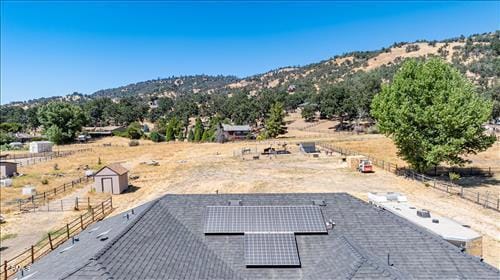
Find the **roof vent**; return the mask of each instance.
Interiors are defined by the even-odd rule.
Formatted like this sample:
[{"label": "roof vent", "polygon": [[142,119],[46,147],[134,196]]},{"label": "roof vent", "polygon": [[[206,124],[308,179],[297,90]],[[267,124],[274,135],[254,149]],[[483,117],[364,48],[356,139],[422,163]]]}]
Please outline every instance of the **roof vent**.
[{"label": "roof vent", "polygon": [[324,200],[316,199],[317,200],[312,200],[313,205],[324,206],[326,206],[326,202]]},{"label": "roof vent", "polygon": [[328,230],[333,230],[334,226],[335,228],[336,223],[331,219],[329,219],[329,220],[326,224],[327,231]]},{"label": "roof vent", "polygon": [[242,206],[242,201],[240,200],[229,200],[228,204],[230,205],[228,206]]},{"label": "roof vent", "polygon": [[439,219],[432,219],[432,223],[439,223]]},{"label": "roof vent", "polygon": [[424,218],[430,218],[430,212],[427,210],[423,209],[421,210],[417,210],[417,216]]}]

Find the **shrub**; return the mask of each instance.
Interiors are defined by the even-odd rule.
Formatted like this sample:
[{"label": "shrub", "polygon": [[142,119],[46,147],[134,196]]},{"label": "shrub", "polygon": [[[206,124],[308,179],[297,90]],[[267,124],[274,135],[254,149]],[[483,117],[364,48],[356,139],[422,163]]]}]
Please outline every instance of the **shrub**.
[{"label": "shrub", "polygon": [[141,129],[141,125],[137,122],[133,122],[127,127],[126,132],[127,137],[131,139],[140,139],[143,134],[142,130]]},{"label": "shrub", "polygon": [[43,185],[47,185],[48,183],[48,179],[45,178],[41,180],[41,182]]},{"label": "shrub", "polygon": [[151,132],[149,136],[151,140],[151,141],[155,142],[159,142],[163,141],[163,137],[156,131],[152,131],[154,132]]},{"label": "shrub", "polygon": [[452,182],[456,181],[460,179],[460,174],[452,172],[449,172],[449,178]]}]

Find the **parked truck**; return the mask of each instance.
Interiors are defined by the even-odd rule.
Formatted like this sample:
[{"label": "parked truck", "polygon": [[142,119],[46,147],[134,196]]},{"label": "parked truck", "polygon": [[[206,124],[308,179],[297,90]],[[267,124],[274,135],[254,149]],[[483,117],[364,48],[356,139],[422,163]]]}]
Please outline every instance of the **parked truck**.
[{"label": "parked truck", "polygon": [[371,161],[365,159],[360,161],[358,167],[358,171],[362,173],[369,173],[373,172],[373,167]]}]

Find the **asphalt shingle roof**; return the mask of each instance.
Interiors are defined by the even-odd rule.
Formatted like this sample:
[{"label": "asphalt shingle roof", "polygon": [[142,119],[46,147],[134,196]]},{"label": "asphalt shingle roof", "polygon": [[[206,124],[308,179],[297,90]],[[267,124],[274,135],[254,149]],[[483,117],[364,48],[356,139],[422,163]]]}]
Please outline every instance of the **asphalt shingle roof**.
[{"label": "asphalt shingle roof", "polygon": [[[499,279],[500,275],[498,270],[467,254],[440,238],[387,211],[378,209],[347,194],[336,193],[332,194],[241,194],[219,195],[168,195],[154,202],[93,256],[78,267],[58,277],[65,279]],[[301,264],[301,268],[246,268],[244,257],[244,235],[205,235],[203,231],[205,207],[212,205],[226,205],[229,199],[241,199],[244,205],[311,205],[313,199],[324,199],[327,205],[321,207],[325,220],[332,219],[336,226],[326,234],[295,234]],[[45,266],[41,265],[36,269],[43,270]],[[390,253],[390,265],[386,260]]]}]

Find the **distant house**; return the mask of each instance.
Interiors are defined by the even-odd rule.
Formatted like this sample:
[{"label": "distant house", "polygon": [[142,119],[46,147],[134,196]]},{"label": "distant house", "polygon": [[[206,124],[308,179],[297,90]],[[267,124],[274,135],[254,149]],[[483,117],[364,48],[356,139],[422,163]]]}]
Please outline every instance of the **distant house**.
[{"label": "distant house", "polygon": [[94,190],[97,192],[102,192],[114,194],[120,194],[128,188],[128,170],[121,165],[117,163],[105,166],[95,173],[94,178]]},{"label": "distant house", "polygon": [[32,135],[25,133],[18,132],[13,135],[17,142],[25,143],[31,141],[36,138],[40,138],[43,136],[39,135]]},{"label": "distant house", "polygon": [[12,177],[17,171],[17,162],[7,161],[2,160],[1,162],[0,160],[0,178],[8,177]]},{"label": "distant house", "polygon": [[35,153],[52,152],[52,147],[53,143],[49,141],[33,141],[35,142],[31,142],[29,148],[30,153]]},{"label": "distant house", "polygon": [[120,131],[120,132],[125,131],[126,128],[122,126],[103,126],[101,127],[84,127],[83,126],[82,131],[89,135],[93,138],[98,137],[108,136],[112,136],[113,132]]},{"label": "distant house", "polygon": [[224,141],[244,140],[249,138],[250,136],[251,138],[251,129],[249,125],[234,125],[222,124],[222,132],[224,137]]}]

